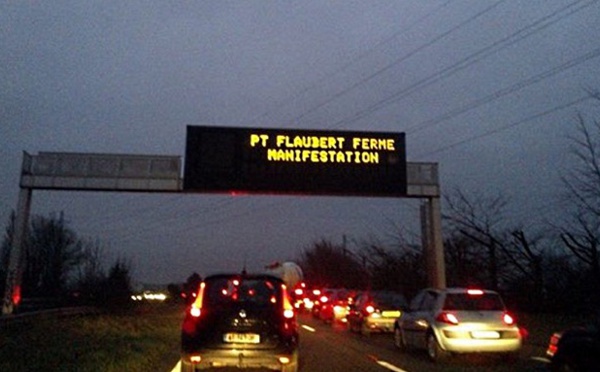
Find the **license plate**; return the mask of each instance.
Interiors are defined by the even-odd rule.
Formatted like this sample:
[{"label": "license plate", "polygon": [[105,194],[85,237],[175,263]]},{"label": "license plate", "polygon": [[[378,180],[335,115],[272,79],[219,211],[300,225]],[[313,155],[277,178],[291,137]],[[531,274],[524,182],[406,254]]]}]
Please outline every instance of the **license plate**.
[{"label": "license plate", "polygon": [[399,311],[382,311],[382,316],[387,318],[394,317],[392,318],[396,318],[400,317],[401,312]]},{"label": "license plate", "polygon": [[501,337],[500,336],[499,332],[495,331],[474,331],[471,333],[473,338],[482,339],[498,339]]},{"label": "license plate", "polygon": [[229,343],[239,343],[256,344],[260,343],[260,335],[252,333],[226,333],[223,337],[224,342]]}]

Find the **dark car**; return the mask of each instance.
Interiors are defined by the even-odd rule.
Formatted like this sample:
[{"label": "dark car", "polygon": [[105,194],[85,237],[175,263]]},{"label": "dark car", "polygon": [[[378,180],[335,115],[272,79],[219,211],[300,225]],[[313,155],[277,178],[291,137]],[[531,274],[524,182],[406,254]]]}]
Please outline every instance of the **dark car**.
[{"label": "dark car", "polygon": [[289,372],[298,371],[298,330],[296,316],[286,287],[281,279],[270,275],[256,274],[257,275],[221,274],[207,277],[200,285],[195,302],[187,309],[182,327],[181,340],[181,371],[193,371],[217,367],[262,368]]},{"label": "dark car", "polygon": [[556,332],[551,336],[547,353],[550,358],[552,371],[598,371],[600,368],[600,321],[596,320],[582,326],[570,328],[560,332]]},{"label": "dark car", "polygon": [[325,304],[329,302],[330,299],[338,289],[332,288],[325,288],[321,290],[314,291],[314,300],[312,305],[311,312],[312,316],[319,319],[321,318],[321,309]]},{"label": "dark car", "polygon": [[393,332],[395,320],[400,317],[407,304],[405,297],[399,293],[388,291],[366,291],[358,294],[349,306],[349,310],[346,316],[348,327],[351,331],[358,332],[367,336],[374,332],[381,333],[389,333]]}]

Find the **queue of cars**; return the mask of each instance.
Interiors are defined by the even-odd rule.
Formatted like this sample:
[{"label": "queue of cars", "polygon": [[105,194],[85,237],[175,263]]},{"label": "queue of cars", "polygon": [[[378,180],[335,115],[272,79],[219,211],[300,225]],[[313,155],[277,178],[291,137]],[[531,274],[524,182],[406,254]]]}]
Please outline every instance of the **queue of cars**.
[{"label": "queue of cars", "polygon": [[[418,293],[409,304],[403,295],[389,291],[364,291],[352,292],[354,296],[345,296],[350,292],[343,289],[324,289],[312,309],[312,316],[327,322],[345,322],[349,330],[367,336],[373,333],[392,333],[395,346],[400,350],[424,349],[432,361],[441,361],[453,354],[478,353],[489,353],[500,354],[509,359],[515,358],[522,346],[523,336],[514,316],[507,309],[500,295],[496,291],[467,288],[452,288],[440,289],[428,288]],[[336,307],[345,306],[345,310],[331,311]],[[334,314],[345,314],[345,318],[335,317]]]},{"label": "queue of cars", "polygon": [[[331,324],[345,324],[349,330],[367,336],[375,332],[393,334],[394,345],[401,351],[423,348],[432,361],[442,361],[454,354],[485,353],[501,355],[510,360],[516,357],[522,346],[524,336],[513,315],[507,309],[500,295],[496,291],[468,288],[423,289],[408,304],[403,295],[389,291],[358,291],[336,288],[290,292],[280,278],[270,275],[224,274],[207,277],[201,284],[195,300],[187,310],[182,326],[181,343],[181,370],[188,372],[217,367],[266,368],[287,372],[297,372],[299,363],[297,312],[302,311],[309,312],[314,317]],[[547,351],[552,371],[596,371],[600,363],[600,321],[586,325],[553,333]]]}]

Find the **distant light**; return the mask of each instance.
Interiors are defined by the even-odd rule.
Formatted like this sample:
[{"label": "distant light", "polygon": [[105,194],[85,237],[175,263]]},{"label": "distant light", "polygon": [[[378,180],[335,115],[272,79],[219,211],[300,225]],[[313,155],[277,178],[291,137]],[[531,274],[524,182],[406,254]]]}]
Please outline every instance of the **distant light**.
[{"label": "distant light", "polygon": [[[143,299],[151,301],[165,301],[167,297],[166,295],[162,293],[158,293],[144,292],[143,297]],[[140,298],[139,298],[140,300],[142,299]]]}]

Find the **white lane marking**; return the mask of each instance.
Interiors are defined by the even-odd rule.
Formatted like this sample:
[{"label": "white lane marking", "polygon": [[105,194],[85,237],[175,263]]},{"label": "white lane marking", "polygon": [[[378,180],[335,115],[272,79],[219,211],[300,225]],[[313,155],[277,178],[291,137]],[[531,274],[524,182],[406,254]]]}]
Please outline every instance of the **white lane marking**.
[{"label": "white lane marking", "polygon": [[408,372],[404,370],[389,363],[384,361],[378,360],[376,360],[376,363],[392,371],[397,372]]},{"label": "white lane marking", "polygon": [[550,359],[543,357],[532,357],[529,359],[536,361],[546,363],[550,363],[551,361]]},{"label": "white lane marking", "polygon": [[316,333],[316,329],[306,325],[301,325],[302,328],[306,330],[314,333],[315,331]]}]

